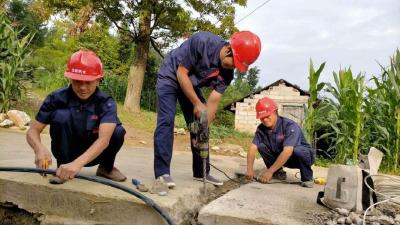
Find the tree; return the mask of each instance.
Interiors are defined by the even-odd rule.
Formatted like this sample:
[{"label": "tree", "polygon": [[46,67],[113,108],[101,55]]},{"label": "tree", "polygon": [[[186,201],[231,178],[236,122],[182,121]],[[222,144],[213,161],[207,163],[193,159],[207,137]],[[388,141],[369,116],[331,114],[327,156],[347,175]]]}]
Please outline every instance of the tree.
[{"label": "tree", "polygon": [[169,0],[144,0],[140,1],[136,0],[106,0],[102,1],[86,0],[71,0],[67,1],[55,0],[47,0],[49,5],[58,9],[77,10],[88,5],[92,6],[95,13],[93,14],[100,20],[106,21],[114,25],[120,33],[126,34],[134,44],[135,56],[130,67],[128,78],[127,90],[127,94],[125,99],[124,108],[130,111],[140,111],[140,100],[146,66],[149,55],[150,44],[162,57],[163,51],[179,40],[186,37],[196,31],[205,30],[212,32],[227,38],[232,33],[237,30],[234,25],[235,5],[245,6],[247,0],[221,0],[213,1],[185,0],[180,4],[175,1]]},{"label": "tree", "polygon": [[259,75],[260,70],[256,67],[252,67],[254,68],[250,68],[247,72],[243,73],[242,73],[237,70],[236,69],[235,76],[233,82],[226,90],[221,100],[220,109],[224,107],[228,104],[237,100],[257,90],[256,86],[257,86]]},{"label": "tree", "polygon": [[44,11],[37,11],[36,8],[38,8],[38,2],[33,0],[13,0],[6,3],[6,14],[12,25],[15,29],[20,31],[18,35],[19,38],[25,37],[29,34],[34,34],[33,41],[32,39],[31,46],[39,47],[43,45],[44,40],[47,30],[45,26],[44,22],[47,18],[41,16],[37,13]]},{"label": "tree", "polygon": [[259,80],[259,75],[260,69],[256,68],[258,67],[252,67],[254,68],[250,68],[247,72],[247,81],[252,91],[255,91]]},{"label": "tree", "polygon": [[240,94],[241,92],[245,95],[251,92],[256,91],[256,87],[258,83],[260,68],[259,70],[256,66],[252,68],[251,68],[247,71],[243,73],[239,72],[241,71],[236,70],[235,73],[233,88],[238,90]]}]

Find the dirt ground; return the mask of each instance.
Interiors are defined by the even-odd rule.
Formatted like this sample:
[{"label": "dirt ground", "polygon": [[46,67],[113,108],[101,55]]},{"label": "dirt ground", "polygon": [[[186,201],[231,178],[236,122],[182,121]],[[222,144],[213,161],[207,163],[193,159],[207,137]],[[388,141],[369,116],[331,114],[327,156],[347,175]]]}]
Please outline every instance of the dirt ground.
[{"label": "dirt ground", "polygon": [[36,215],[28,212],[22,209],[19,209],[17,206],[10,203],[2,203],[4,204],[0,204],[0,225],[39,225],[41,221],[37,220],[40,215]]},{"label": "dirt ground", "polygon": [[[144,147],[153,148],[153,133],[152,133],[135,128],[129,127],[125,125],[124,126],[126,130],[125,140],[125,144],[132,146]],[[186,151],[190,150],[190,146],[189,135],[188,133],[184,135],[179,134],[174,136],[174,150],[182,151]]]}]

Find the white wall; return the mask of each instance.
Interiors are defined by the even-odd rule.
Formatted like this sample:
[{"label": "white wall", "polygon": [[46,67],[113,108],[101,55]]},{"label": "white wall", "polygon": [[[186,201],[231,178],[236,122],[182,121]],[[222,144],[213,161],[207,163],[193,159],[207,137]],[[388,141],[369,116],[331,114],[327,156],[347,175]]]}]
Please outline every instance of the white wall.
[{"label": "white wall", "polygon": [[254,133],[257,126],[260,122],[256,117],[255,106],[258,100],[266,96],[267,96],[275,100],[278,104],[278,111],[280,115],[289,117],[290,118],[301,124],[301,121],[296,121],[296,119],[290,116],[286,115],[283,111],[283,106],[294,106],[303,107],[303,105],[307,105],[308,96],[301,96],[299,91],[291,87],[286,86],[284,83],[274,86],[267,90],[262,91],[262,92],[251,97],[247,98],[242,102],[236,102],[235,121],[235,129],[239,131],[246,132]]}]

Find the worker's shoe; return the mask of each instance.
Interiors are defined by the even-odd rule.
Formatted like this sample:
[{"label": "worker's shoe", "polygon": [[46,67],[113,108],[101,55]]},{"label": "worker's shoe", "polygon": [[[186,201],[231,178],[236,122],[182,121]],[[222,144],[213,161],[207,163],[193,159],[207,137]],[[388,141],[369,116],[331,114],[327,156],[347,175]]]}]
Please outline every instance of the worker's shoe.
[{"label": "worker's shoe", "polygon": [[158,194],[160,196],[166,196],[168,194],[169,188],[163,176],[159,176],[154,182],[153,185],[150,190],[150,193],[154,194]]},{"label": "worker's shoe", "polygon": [[[207,175],[206,178],[206,182],[212,184],[216,186],[222,186],[223,184],[223,182],[217,179],[210,175]],[[201,181],[203,181],[203,177],[194,177],[194,180]]]},{"label": "worker's shoe", "polygon": [[280,169],[273,174],[273,178],[279,180],[285,180],[287,179],[287,175],[285,171],[281,168],[282,169]]},{"label": "worker's shoe", "polygon": [[52,184],[62,184],[66,182],[66,180],[64,180],[58,177],[53,175],[53,177],[52,175],[49,179],[49,183]]},{"label": "worker's shoe", "polygon": [[161,176],[157,178],[157,179],[161,177],[163,178],[163,181],[168,187],[170,189],[174,188],[176,185],[174,181],[170,175],[169,174],[165,174]]},{"label": "worker's shoe", "polygon": [[313,188],[314,184],[314,181],[312,180],[308,181],[303,181],[301,184],[302,187],[311,188]]},{"label": "worker's shoe", "polygon": [[116,167],[113,167],[113,168],[109,173],[104,167],[100,166],[99,166],[96,172],[96,176],[98,176],[113,180],[113,181],[122,182],[126,180],[127,179],[125,175],[120,172]]}]

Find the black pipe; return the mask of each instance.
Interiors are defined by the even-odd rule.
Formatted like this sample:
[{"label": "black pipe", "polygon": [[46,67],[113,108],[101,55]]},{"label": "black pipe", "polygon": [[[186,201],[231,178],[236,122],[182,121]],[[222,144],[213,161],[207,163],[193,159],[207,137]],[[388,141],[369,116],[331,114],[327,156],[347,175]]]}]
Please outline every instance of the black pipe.
[{"label": "black pipe", "polygon": [[[89,176],[78,174],[74,177],[81,179],[99,183],[119,189],[133,195],[138,198],[140,199],[149,206],[151,207],[161,215],[169,225],[176,225],[173,221],[165,211],[151,199],[133,189],[127,187],[110,180],[94,176]],[[19,167],[0,167],[0,171],[17,172],[41,173],[50,174],[56,174],[56,170],[48,170],[35,168]]]}]

